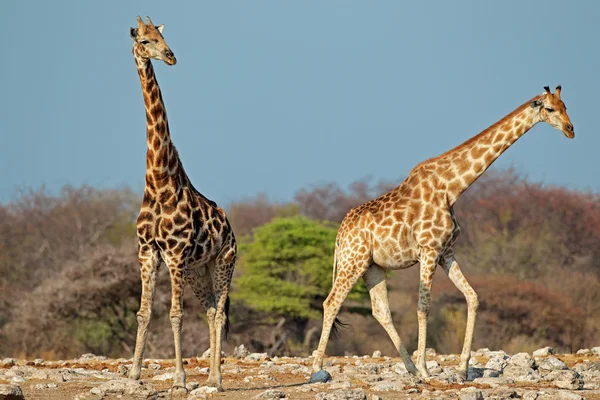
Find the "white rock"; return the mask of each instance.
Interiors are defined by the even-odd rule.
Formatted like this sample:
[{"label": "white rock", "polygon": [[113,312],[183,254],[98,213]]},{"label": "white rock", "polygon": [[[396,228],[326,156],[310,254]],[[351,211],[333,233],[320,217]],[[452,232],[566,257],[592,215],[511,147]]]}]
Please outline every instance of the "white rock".
[{"label": "white rock", "polygon": [[162,381],[171,380],[173,379],[175,374],[172,372],[165,372],[167,373],[160,374],[153,377],[152,376],[152,380]]},{"label": "white rock", "polygon": [[246,359],[254,361],[258,361],[266,359],[268,357],[267,353],[250,353],[247,357],[246,355]]},{"label": "white rock", "polygon": [[518,366],[531,368],[535,365],[535,361],[529,354],[525,353],[517,353],[511,357],[509,363]]},{"label": "white rock", "polygon": [[245,344],[240,344],[239,346],[235,347],[233,353],[233,357],[238,358],[242,358],[246,357],[249,353],[249,352],[244,345]]},{"label": "white rock", "polygon": [[581,349],[577,351],[576,354],[583,355],[591,354],[593,353],[589,350],[591,349]]},{"label": "white rock", "polygon": [[280,390],[270,389],[254,397],[255,399],[276,400],[287,397],[285,393],[286,392],[284,392]]},{"label": "white rock", "polygon": [[190,392],[191,395],[197,395],[206,394],[217,393],[218,391],[218,389],[213,387],[205,386],[201,386],[203,387],[199,387]]},{"label": "white rock", "polygon": [[568,369],[567,365],[562,361],[554,357],[548,357],[544,359],[539,361],[538,366],[539,369],[544,370],[552,371],[557,370],[564,370]]},{"label": "white rock", "polygon": [[318,393],[316,396],[316,400],[366,400],[366,395],[364,389],[353,389],[351,390],[339,390],[332,392],[327,393],[327,392]]},{"label": "white rock", "polygon": [[596,347],[591,348],[591,352],[599,356],[600,356],[600,346]]},{"label": "white rock", "polygon": [[377,350],[376,349],[373,353],[372,357],[374,358],[378,358],[382,357],[382,355],[381,351]]},{"label": "white rock", "polygon": [[90,390],[90,394],[103,396],[105,395],[103,391],[98,387],[95,387]]},{"label": "white rock", "polygon": [[[0,398],[22,399],[24,398],[23,393],[19,385],[7,385],[3,384],[1,385],[0,386]],[[13,396],[11,397],[8,396]]]},{"label": "white rock", "polygon": [[555,352],[554,348],[547,346],[546,347],[538,349],[533,352],[533,356],[536,357],[547,356],[553,354],[555,354]]}]

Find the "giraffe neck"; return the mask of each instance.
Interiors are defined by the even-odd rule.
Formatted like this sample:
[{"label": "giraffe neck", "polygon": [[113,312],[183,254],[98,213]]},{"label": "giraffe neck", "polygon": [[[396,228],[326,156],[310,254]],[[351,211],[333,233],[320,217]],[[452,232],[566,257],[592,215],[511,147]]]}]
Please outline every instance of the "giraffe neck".
[{"label": "giraffe neck", "polygon": [[435,174],[442,179],[442,186],[446,192],[449,205],[452,206],[463,192],[477,180],[493,163],[498,157],[536,124],[540,122],[539,115],[534,109],[530,107],[530,102],[542,96],[537,96],[516,109],[499,121],[464,143],[434,159],[424,163],[426,165],[430,163],[434,164]]},{"label": "giraffe neck", "polygon": [[179,171],[179,161],[176,149],[171,141],[167,116],[160,88],[155,75],[152,63],[149,59],[143,58],[136,56],[134,51],[134,56],[138,73],[140,78],[144,100],[147,123],[147,143],[146,166],[146,185],[155,186],[161,186],[158,182],[177,175]]}]

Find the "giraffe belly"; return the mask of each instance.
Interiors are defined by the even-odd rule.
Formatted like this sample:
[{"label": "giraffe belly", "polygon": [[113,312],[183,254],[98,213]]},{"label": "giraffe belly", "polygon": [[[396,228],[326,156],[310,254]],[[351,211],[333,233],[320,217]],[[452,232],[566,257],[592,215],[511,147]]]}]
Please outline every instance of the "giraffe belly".
[{"label": "giraffe belly", "polygon": [[410,248],[401,248],[399,243],[384,242],[381,246],[377,246],[377,250],[373,251],[373,262],[383,268],[390,269],[403,269],[408,268],[414,265],[418,262],[418,252]]}]

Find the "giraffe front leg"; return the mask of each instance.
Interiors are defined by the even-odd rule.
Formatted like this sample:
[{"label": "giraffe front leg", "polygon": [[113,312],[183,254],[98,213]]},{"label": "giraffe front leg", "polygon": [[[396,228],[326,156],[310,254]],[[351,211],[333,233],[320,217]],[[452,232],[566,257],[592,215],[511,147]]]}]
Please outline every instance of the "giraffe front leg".
[{"label": "giraffe front leg", "polygon": [[448,256],[442,266],[444,270],[454,284],[466,298],[468,309],[465,337],[463,347],[461,354],[461,361],[459,367],[459,374],[466,380],[471,351],[477,308],[479,303],[477,295],[462,273],[458,264],[453,255],[450,256]]},{"label": "giraffe front leg", "polygon": [[436,262],[438,253],[432,250],[422,251],[420,263],[420,280],[419,291],[418,310],[417,314],[418,318],[418,342],[416,366],[423,378],[430,377],[426,364],[426,349],[427,323],[430,309],[432,280],[434,275],[437,264]]},{"label": "giraffe front leg", "polygon": [[142,285],[140,308],[137,314],[138,329],[132,367],[129,374],[129,377],[136,380],[140,378],[144,351],[147,338],[147,329],[151,316],[152,305],[155,291],[156,273],[160,263],[160,259],[157,251],[150,249],[149,245],[141,244],[139,247],[138,256],[140,264],[140,269]]},{"label": "giraffe front leg", "polygon": [[[323,370],[323,358],[333,325],[344,301],[358,280],[369,267],[368,256],[366,253],[358,265],[351,265],[342,261],[338,261],[338,277],[336,278],[330,293],[323,304],[324,309],[323,326],[319,343],[313,364],[313,373],[308,383],[326,382],[332,379],[331,375],[327,371]],[[346,269],[348,270],[343,279],[339,277],[341,272]]]},{"label": "giraffe front leg", "polygon": [[175,355],[175,373],[173,383],[173,392],[182,393],[187,393],[186,385],[186,376],[182,360],[181,337],[181,332],[183,316],[183,291],[184,287],[183,272],[183,265],[180,263],[170,263],[169,268],[171,280],[171,288],[172,294],[170,316],[172,329],[174,337]]}]

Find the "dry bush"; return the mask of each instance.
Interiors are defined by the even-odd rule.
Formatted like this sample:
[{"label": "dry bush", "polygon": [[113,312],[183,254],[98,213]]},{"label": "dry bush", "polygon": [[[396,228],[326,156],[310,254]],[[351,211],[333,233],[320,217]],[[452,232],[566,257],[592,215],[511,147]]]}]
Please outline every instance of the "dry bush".
[{"label": "dry bush", "polygon": [[[585,344],[591,345],[596,333],[586,328],[586,311],[572,299],[536,282],[519,280],[512,276],[497,275],[492,277],[486,276],[469,277],[469,281],[478,294],[479,302],[474,346],[501,349],[516,338],[528,337],[528,350],[535,343],[573,351]],[[466,315],[466,303],[463,295],[448,281],[443,281],[434,290],[434,306],[432,312],[432,322],[442,334],[431,337],[440,352],[460,352],[461,348],[456,345],[461,343],[464,336],[464,315]],[[459,324],[452,319],[460,319]],[[453,338],[452,332],[458,336]]]}]

